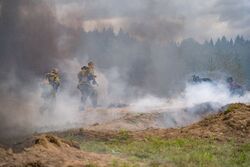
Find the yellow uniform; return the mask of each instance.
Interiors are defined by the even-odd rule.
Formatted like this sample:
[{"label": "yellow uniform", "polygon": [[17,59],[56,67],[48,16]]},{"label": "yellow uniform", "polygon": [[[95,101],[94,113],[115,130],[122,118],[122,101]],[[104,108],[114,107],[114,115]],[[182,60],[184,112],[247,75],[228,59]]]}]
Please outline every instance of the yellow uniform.
[{"label": "yellow uniform", "polygon": [[47,74],[46,77],[46,78],[51,86],[52,86],[55,91],[57,91],[58,88],[60,84],[60,78],[58,74],[58,73],[51,72]]},{"label": "yellow uniform", "polygon": [[78,77],[79,81],[78,88],[81,92],[82,96],[81,97],[82,104],[81,108],[80,106],[81,110],[84,110],[84,106],[87,99],[90,98],[91,101],[93,106],[95,107],[97,104],[97,91],[96,91],[94,86],[92,86],[97,84],[95,80],[96,76],[94,74],[94,69],[86,66],[85,66],[83,67],[82,67],[80,72],[78,73]]}]

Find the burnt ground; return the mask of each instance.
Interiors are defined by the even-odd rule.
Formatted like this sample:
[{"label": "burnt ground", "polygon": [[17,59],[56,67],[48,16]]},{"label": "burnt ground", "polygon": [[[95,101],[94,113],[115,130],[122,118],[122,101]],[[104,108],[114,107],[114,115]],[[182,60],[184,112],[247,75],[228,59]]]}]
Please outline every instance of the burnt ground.
[{"label": "burnt ground", "polygon": [[65,140],[68,136],[75,137],[79,140],[90,141],[108,141],[116,139],[129,138],[132,140],[143,140],[151,136],[166,139],[187,138],[210,139],[221,142],[235,141],[237,143],[249,143],[250,137],[250,105],[236,103],[238,104],[227,105],[223,112],[208,115],[200,121],[184,127],[176,128],[156,128],[148,126],[152,123],[154,119],[159,117],[158,113],[148,114],[141,114],[131,115],[125,114],[123,117],[113,121],[102,124],[94,124],[86,128],[73,129],[62,132],[55,132],[40,134],[36,134],[26,139],[7,146],[2,146],[0,150],[0,166],[33,166],[37,167],[48,166],[89,166],[93,164],[97,166],[110,166],[113,160],[117,159],[120,161],[128,161],[123,157],[117,157],[111,154],[104,154],[82,151],[80,147],[79,143],[73,141]]}]

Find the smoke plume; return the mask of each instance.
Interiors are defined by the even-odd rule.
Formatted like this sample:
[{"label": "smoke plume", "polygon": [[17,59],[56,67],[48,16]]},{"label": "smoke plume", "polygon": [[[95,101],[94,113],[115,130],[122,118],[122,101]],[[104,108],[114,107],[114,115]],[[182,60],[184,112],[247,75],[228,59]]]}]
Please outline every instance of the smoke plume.
[{"label": "smoke plume", "polygon": [[[192,28],[190,21],[197,13],[187,14],[186,7],[175,1],[148,0],[144,1],[140,0],[135,2],[110,0],[108,2],[97,0],[93,1],[83,0],[74,0],[70,1],[62,0],[0,0],[0,107],[0,140],[8,139],[8,137],[24,135],[36,132],[58,130],[86,126],[96,122],[100,123],[124,116],[113,112],[110,108],[119,106],[128,107],[130,112],[147,112],[158,111],[167,113],[165,127],[172,127],[177,124],[168,124],[170,117],[181,126],[201,118],[197,112],[202,111],[203,104],[208,103],[212,106],[211,111],[215,111],[226,104],[234,102],[249,102],[249,93],[242,97],[232,97],[227,87],[219,81],[217,85],[204,84],[196,85],[186,85],[187,77],[192,73],[206,72],[212,70],[227,73],[232,69],[234,75],[243,82],[249,74],[245,74],[249,69],[238,66],[242,61],[247,60],[248,50],[244,52],[238,52],[238,45],[231,43],[229,44],[236,47],[236,51],[231,52],[242,54],[242,58],[232,60],[237,63],[220,62],[225,54],[220,52],[220,45],[208,44],[203,46],[191,39],[185,40],[180,44],[174,43],[191,34],[186,32]],[[106,111],[101,113],[95,112],[79,112],[80,100],[80,93],[77,87],[77,74],[82,66],[87,64],[90,60],[95,62],[97,70],[98,94],[99,108]],[[39,114],[39,109],[43,104],[41,83],[44,78],[44,74],[54,67],[59,69],[62,81],[55,104],[55,113]],[[213,57],[214,51],[210,48],[215,48],[215,53],[221,53],[219,61]],[[182,119],[174,111],[186,111]],[[204,62],[209,62],[208,66],[203,66]],[[238,43],[243,43],[240,37]],[[201,53],[207,53],[202,58]],[[204,6],[211,6],[209,2]],[[187,53],[186,58],[182,53]],[[248,42],[243,46],[249,46]]]}]

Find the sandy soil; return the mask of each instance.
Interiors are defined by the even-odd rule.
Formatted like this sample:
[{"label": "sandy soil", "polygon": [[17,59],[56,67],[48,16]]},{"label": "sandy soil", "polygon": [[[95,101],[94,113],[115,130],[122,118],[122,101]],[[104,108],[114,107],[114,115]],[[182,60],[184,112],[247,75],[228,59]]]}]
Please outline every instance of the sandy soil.
[{"label": "sandy soil", "polygon": [[64,140],[63,137],[70,135],[74,135],[82,137],[85,140],[109,140],[119,135],[120,129],[127,129],[130,136],[137,140],[141,140],[148,136],[156,136],[164,138],[194,137],[197,138],[209,138],[221,141],[225,141],[233,139],[239,142],[245,142],[250,140],[250,105],[242,104],[232,104],[223,109],[225,111],[215,114],[211,114],[202,120],[185,127],[175,128],[152,128],[152,125],[159,126],[157,120],[163,116],[158,112],[147,114],[124,114],[124,116],[116,119],[111,122],[107,122],[103,124],[96,124],[92,125],[87,128],[73,129],[62,132],[52,132],[44,134],[36,134],[20,142],[14,144],[10,147],[4,146],[0,147],[0,166],[29,166],[33,167],[54,166],[62,167],[77,166],[85,166],[89,164],[95,164],[99,166],[108,166],[113,160],[118,158],[107,154],[98,154],[81,151],[78,144]]}]

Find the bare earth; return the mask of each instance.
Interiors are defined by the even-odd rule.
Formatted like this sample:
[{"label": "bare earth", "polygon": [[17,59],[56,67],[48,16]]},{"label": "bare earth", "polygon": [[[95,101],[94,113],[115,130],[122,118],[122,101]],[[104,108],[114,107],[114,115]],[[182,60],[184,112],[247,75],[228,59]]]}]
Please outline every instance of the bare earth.
[{"label": "bare earth", "polygon": [[[110,140],[118,135],[121,129],[126,129],[131,137],[136,140],[141,140],[149,136],[157,136],[163,138],[177,138],[182,137],[205,138],[211,138],[220,141],[227,141],[233,139],[239,142],[247,142],[250,138],[250,105],[242,104],[233,104],[228,106],[226,110],[215,114],[206,116],[203,120],[187,126],[178,128],[161,128],[156,129],[155,127],[162,127],[161,123],[154,120],[161,117],[158,113],[142,114],[125,114],[115,120],[101,124],[95,124],[86,128],[74,129],[62,132],[57,132],[42,134],[37,134],[10,146],[4,146],[0,147],[0,166],[21,166],[40,167],[49,166],[54,167],[86,166],[93,163],[99,166],[109,166],[113,160],[118,158],[112,155],[106,154],[99,154],[81,151],[77,143],[70,142],[63,139],[68,134],[78,136],[86,140]],[[124,159],[119,158],[120,162]]]}]

